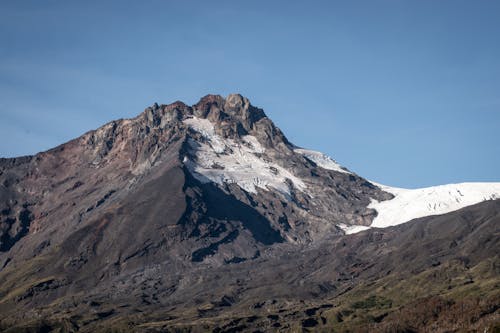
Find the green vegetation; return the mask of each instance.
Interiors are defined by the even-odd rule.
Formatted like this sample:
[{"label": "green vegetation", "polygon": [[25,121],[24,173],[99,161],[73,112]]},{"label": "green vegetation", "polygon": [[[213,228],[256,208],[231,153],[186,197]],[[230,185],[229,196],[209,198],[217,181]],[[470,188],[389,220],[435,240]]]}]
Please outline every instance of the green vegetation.
[{"label": "green vegetation", "polygon": [[351,306],[352,309],[370,309],[375,308],[379,309],[386,308],[390,308],[392,305],[392,301],[383,297],[378,297],[374,295],[371,296],[363,300],[355,302]]}]

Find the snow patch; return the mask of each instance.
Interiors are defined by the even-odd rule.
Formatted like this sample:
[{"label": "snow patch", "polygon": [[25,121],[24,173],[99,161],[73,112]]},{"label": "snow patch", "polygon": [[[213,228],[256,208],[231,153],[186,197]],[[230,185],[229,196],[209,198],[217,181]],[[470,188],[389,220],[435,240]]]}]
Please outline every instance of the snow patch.
[{"label": "snow patch", "polygon": [[190,117],[192,118],[185,119],[183,122],[191,128],[200,133],[204,136],[207,137],[211,137],[215,136],[215,129],[213,125],[208,119],[204,119],[195,117]]},{"label": "snow patch", "polygon": [[443,185],[417,189],[407,189],[392,187],[372,182],[371,183],[394,195],[393,199],[380,202],[372,199],[372,201],[368,207],[376,210],[378,214],[369,227],[352,225],[339,224],[339,226],[347,234],[353,234],[373,227],[378,228],[383,228],[402,224],[410,221],[414,219],[428,216],[445,214],[469,206],[485,201],[500,199],[500,183],[464,183]]},{"label": "snow patch", "polygon": [[273,188],[287,196],[291,196],[289,183],[302,192],[307,188],[303,181],[284,168],[264,158],[265,149],[254,136],[243,136],[240,142],[227,138],[223,138],[215,133],[214,125],[208,120],[195,117],[183,120],[189,127],[201,134],[204,140],[200,142],[192,139],[187,140],[195,156],[194,160],[185,158],[185,164],[197,179],[203,182],[211,181],[221,185],[225,183],[235,183],[248,192],[257,193],[257,187],[266,190]]},{"label": "snow patch", "polygon": [[401,224],[416,218],[447,213],[488,200],[500,199],[500,183],[465,183],[444,185],[418,189],[405,189],[386,186],[371,182],[380,187],[385,191],[395,195],[393,199],[379,202],[374,199],[368,207],[374,209],[379,213],[370,226],[381,228]]},{"label": "snow patch", "polygon": [[354,225],[338,224],[338,225],[345,233],[346,234],[352,234],[360,232],[366,230],[370,229],[372,227],[368,226]]},{"label": "snow patch", "polygon": [[302,149],[295,149],[293,151],[306,157],[315,163],[319,166],[325,169],[345,173],[352,174],[349,171],[327,155],[317,151]]}]

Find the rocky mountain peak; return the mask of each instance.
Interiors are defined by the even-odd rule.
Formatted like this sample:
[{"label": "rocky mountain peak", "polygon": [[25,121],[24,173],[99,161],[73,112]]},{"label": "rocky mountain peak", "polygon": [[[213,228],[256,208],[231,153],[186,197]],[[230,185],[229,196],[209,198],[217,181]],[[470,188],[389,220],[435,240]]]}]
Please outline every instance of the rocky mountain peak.
[{"label": "rocky mountain peak", "polygon": [[251,131],[255,123],[264,118],[267,118],[263,110],[255,107],[250,103],[249,99],[239,94],[231,94],[224,98],[219,95],[208,95],[200,99],[200,101],[192,107],[194,117],[209,119],[210,121],[220,125],[227,122],[238,124],[247,132]]},{"label": "rocky mountain peak", "polygon": [[207,119],[214,125],[214,129],[217,134],[223,137],[227,137],[238,138],[245,135],[252,134],[265,146],[277,146],[281,145],[281,150],[285,146],[289,146],[289,142],[282,133],[266,115],[263,110],[252,105],[249,99],[239,94],[230,94],[225,98],[219,95],[214,95],[210,94],[201,98],[198,103],[191,106],[179,101],[166,105],[159,105],[156,103],[150,107],[146,108],[139,118],[145,120],[147,127],[164,129],[169,127],[178,125],[187,119],[192,118]]},{"label": "rocky mountain peak", "polygon": [[239,94],[230,94],[225,98],[219,95],[210,94],[201,98],[196,104],[189,106],[180,100],[167,105],[163,104],[159,105],[155,103],[151,106],[145,109],[144,114],[149,117],[153,116],[160,117],[168,116],[171,113],[177,113],[180,115],[179,120],[182,120],[192,116],[205,119],[222,120],[230,117],[234,119],[245,120],[250,119],[254,122],[266,117],[264,111],[254,106],[250,103],[249,99]]}]

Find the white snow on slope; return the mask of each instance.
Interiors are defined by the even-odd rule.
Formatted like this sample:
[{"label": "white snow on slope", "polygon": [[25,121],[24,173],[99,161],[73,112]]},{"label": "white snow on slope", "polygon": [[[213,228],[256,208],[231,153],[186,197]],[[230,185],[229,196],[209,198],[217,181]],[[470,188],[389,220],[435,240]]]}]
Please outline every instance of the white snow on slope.
[{"label": "white snow on slope", "polygon": [[352,234],[360,232],[372,228],[369,226],[353,225],[339,224],[338,225],[345,233],[346,234]]},{"label": "white snow on slope", "polygon": [[[195,155],[193,161],[187,158],[183,161],[196,178],[203,182],[214,182],[222,185],[226,183],[235,183],[248,192],[256,193],[258,188],[268,190],[272,188],[280,192],[286,196],[290,196],[290,182],[301,191],[306,191],[306,186],[303,181],[284,168],[265,157],[265,149],[254,136],[244,136],[241,141],[223,138],[215,133],[214,125],[208,119],[190,118],[183,121],[190,127],[201,134],[203,138],[200,142],[190,139],[189,143]],[[373,200],[368,207],[376,210],[378,214],[370,226],[365,226],[338,224],[348,234],[356,233],[373,227],[382,228],[401,224],[417,218],[448,213],[487,200],[500,199],[500,183],[467,183],[443,185],[419,189],[405,189],[386,186],[372,182],[384,190],[395,195],[393,199],[380,202]],[[347,173],[351,173],[322,152],[303,149],[294,149],[296,153],[304,155],[322,168]]]},{"label": "white snow on slope", "polygon": [[343,167],[334,160],[328,156],[320,152],[311,150],[301,149],[294,149],[294,152],[303,155],[324,169],[336,171],[344,173],[351,173]]},{"label": "white snow on slope", "polygon": [[304,191],[306,187],[303,181],[284,168],[268,160],[261,155],[266,151],[254,136],[249,135],[242,137],[243,142],[237,142],[231,139],[224,138],[216,134],[213,125],[209,120],[194,117],[184,120],[185,123],[204,137],[204,143],[189,139],[189,143],[196,156],[196,160],[192,161],[186,158],[184,162],[196,178],[203,182],[211,181],[221,185],[225,183],[236,183],[245,190],[252,193],[257,193],[256,188],[268,189],[273,188],[285,195],[290,197],[290,189],[286,179],[292,182],[295,188]]},{"label": "white snow on slope", "polygon": [[381,228],[401,224],[416,218],[433,215],[438,215],[447,213],[488,200],[500,199],[500,183],[465,183],[444,185],[418,189],[403,189],[386,186],[374,183],[385,191],[393,194],[395,198],[385,201],[379,202],[375,200],[367,207],[375,209],[378,213],[371,226]]}]

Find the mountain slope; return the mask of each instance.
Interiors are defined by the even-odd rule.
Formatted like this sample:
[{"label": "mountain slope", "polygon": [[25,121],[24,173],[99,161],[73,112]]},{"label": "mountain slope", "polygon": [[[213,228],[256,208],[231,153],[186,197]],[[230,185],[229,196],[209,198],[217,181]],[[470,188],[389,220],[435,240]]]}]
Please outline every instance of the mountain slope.
[{"label": "mountain slope", "polygon": [[[281,331],[317,329],[362,332],[425,331],[446,332],[465,327],[481,331],[498,323],[500,295],[498,291],[500,200],[481,203],[446,215],[429,217],[385,229],[373,229],[351,236],[335,236],[326,242],[312,247],[281,246],[250,262],[235,263],[218,267],[202,266],[184,269],[174,282],[169,264],[151,266],[128,276],[124,275],[105,278],[99,285],[82,295],[70,291],[58,296],[58,301],[41,306],[46,296],[60,292],[64,285],[55,283],[53,279],[44,279],[25,285],[30,287],[16,296],[4,297],[0,305],[3,326],[63,328],[69,332],[78,330],[92,332],[113,328],[117,331],[135,330],[152,332],[169,331]],[[14,309],[19,308],[29,309],[20,320]],[[16,269],[8,269],[1,276],[20,275]]]},{"label": "mountain slope", "polygon": [[[150,220],[177,235],[183,235],[181,240],[198,242],[201,248],[219,248],[218,242],[232,243],[239,240],[249,244],[243,258],[251,258],[260,247],[252,243],[268,245],[256,230],[245,240],[247,233],[231,233],[242,221],[227,221],[205,215],[207,210],[204,192],[208,187],[225,194],[225,198],[234,198],[265,223],[258,225],[268,229],[266,233],[277,234],[271,239],[299,243],[308,243],[326,234],[341,233],[337,223],[369,225],[376,213],[367,207],[372,199],[382,200],[392,197],[359,176],[322,168],[305,156],[294,152],[295,148],[265,115],[263,111],[250,105],[248,100],[238,95],[231,95],[225,100],[218,96],[209,95],[191,108],[179,102],[169,105],[153,106],[134,119],[115,121],[56,148],[33,156],[0,160],[0,209],[2,213],[0,223],[0,267],[37,255],[57,246],[72,234],[96,224],[102,231],[107,225],[107,216],[112,215],[110,223],[116,223],[123,229],[128,222],[130,231],[139,226],[137,221],[115,222],[117,212],[143,219],[142,202],[148,209],[146,222]],[[154,188],[163,203],[154,203],[154,197],[144,190],[145,185],[159,183],[164,183],[165,188]],[[169,217],[165,221],[163,204],[172,206],[179,213],[173,214],[167,209]],[[146,246],[148,237],[136,239],[138,248]],[[181,252],[195,245],[180,246],[178,256],[183,257],[189,254]],[[169,184],[166,175],[171,172],[178,183]],[[229,254],[213,259],[219,262],[232,259]],[[240,257],[243,251],[236,245],[234,255]],[[124,205],[123,202],[134,202],[140,205]],[[108,245],[115,242],[102,241]],[[219,252],[210,250],[211,255]]]},{"label": "mountain slope", "polygon": [[[220,96],[208,95],[191,107],[179,101],[169,105],[153,105],[135,118],[115,121],[51,150],[32,156],[0,160],[0,319],[5,327],[20,327],[36,318],[32,323],[39,329],[44,325],[65,331],[88,330],[109,327],[153,331],[162,327],[183,327],[202,331],[229,323],[229,318],[240,318],[253,308],[259,320],[248,326],[268,330],[272,323],[260,318],[263,312],[288,311],[316,303],[325,301],[329,310],[336,301],[357,290],[353,284],[375,283],[387,276],[396,280],[416,270],[422,274],[435,266],[429,256],[456,269],[455,259],[461,258],[476,265],[496,264],[498,245],[498,217],[497,184],[479,184],[481,196],[469,194],[463,186],[458,188],[465,197],[452,205],[442,190],[398,190],[373,183],[344,168],[326,155],[294,146],[265,114],[240,95]],[[446,212],[484,200],[490,201],[458,213],[442,215],[443,223],[418,221],[381,231],[373,229],[357,235],[345,236],[345,231],[395,224],[420,216]],[[307,318],[296,313],[284,321],[289,328]],[[422,212],[429,202],[438,204],[436,209]],[[489,294],[489,285],[479,288]],[[410,203],[413,211],[402,205]]]}]

